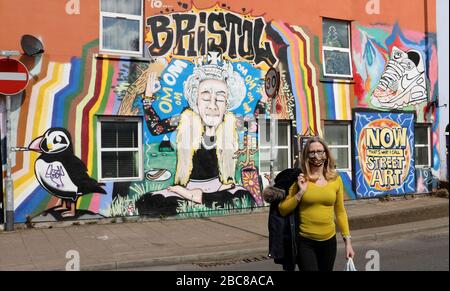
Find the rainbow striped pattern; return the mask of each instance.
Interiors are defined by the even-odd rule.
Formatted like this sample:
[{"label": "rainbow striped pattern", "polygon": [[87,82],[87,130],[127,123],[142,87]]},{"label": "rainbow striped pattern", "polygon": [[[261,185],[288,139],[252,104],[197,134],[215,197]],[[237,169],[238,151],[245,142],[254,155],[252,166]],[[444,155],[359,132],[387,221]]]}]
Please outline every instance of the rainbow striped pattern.
[{"label": "rainbow striped pattern", "polygon": [[310,38],[303,29],[297,26],[293,26],[280,22],[271,22],[271,28],[278,33],[283,40],[288,46],[287,58],[286,62],[290,73],[290,81],[292,88],[292,93],[295,98],[297,130],[300,133],[308,131],[310,128],[315,132],[321,135],[320,120],[320,109],[318,84],[317,69],[313,64],[312,57],[312,48]]},{"label": "rainbow striped pattern", "polygon": [[354,92],[350,84],[340,83],[323,83],[324,96],[325,114],[327,120],[346,120],[348,121],[352,119],[352,115],[351,111],[352,107],[352,100],[354,100]]},{"label": "rainbow striped pattern", "polygon": [[[97,153],[94,147],[97,144],[95,114],[114,114],[120,106],[120,101],[115,98],[112,87],[116,85],[118,78],[118,72],[130,63],[126,61],[114,61],[92,57],[98,49],[98,39],[84,46],[82,58],[73,58],[70,63],[64,64],[49,62],[44,71],[40,72],[40,79],[32,88],[30,96],[26,96],[20,112],[20,123],[17,132],[17,145],[26,146],[35,138],[39,136],[51,127],[65,127],[73,134],[72,139],[75,155],[79,157],[85,162],[90,176],[97,178]],[[32,152],[17,153],[16,164],[13,170],[15,210],[16,222],[24,221],[27,215],[35,215],[55,205],[58,199],[50,195],[40,186],[35,177],[34,170],[34,164],[39,154]],[[77,208],[97,213],[106,208],[111,203],[112,183],[107,183],[105,190],[110,194],[104,195],[95,193],[82,196],[77,202]]]}]

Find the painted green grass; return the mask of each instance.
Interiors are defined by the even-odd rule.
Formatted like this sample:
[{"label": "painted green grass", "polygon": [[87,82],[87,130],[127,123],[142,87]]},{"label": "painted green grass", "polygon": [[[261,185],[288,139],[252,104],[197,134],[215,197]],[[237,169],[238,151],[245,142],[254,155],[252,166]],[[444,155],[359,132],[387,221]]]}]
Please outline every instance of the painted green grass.
[{"label": "painted green grass", "polygon": [[[173,185],[176,166],[176,152],[159,152],[157,148],[159,144],[151,144],[145,146],[144,150],[145,154],[145,166],[144,173],[151,169],[163,168],[171,171],[172,177],[166,181],[156,182],[149,181],[145,179],[141,182],[131,183],[128,195],[115,197],[108,208],[100,211],[101,214],[107,217],[119,217],[136,216],[140,214],[135,206],[137,201],[145,194],[158,191],[165,189],[169,186]],[[190,201],[181,201],[177,210],[176,218],[189,218],[215,216],[221,216],[241,211],[249,211],[252,207],[252,198],[246,196],[243,198],[235,198],[232,203],[224,207],[214,206],[211,208],[201,204],[197,204]],[[241,179],[240,166],[235,179],[240,185]],[[244,161],[245,157],[241,156],[237,162]],[[258,158],[258,152],[254,157]]]},{"label": "painted green grass", "polygon": [[[174,178],[176,159],[176,152],[166,152],[162,153],[158,151],[159,143],[154,143],[156,144],[145,145],[144,151],[145,153],[145,165],[144,174],[149,170],[155,168],[162,168],[171,171],[172,177],[166,181],[156,182],[148,181],[145,177],[142,182],[131,183],[128,195],[124,197],[120,196],[115,197],[108,208],[102,211],[101,214],[109,217],[132,216],[139,215],[138,209],[135,206],[138,199],[148,193],[158,191],[164,189],[173,184]],[[129,208],[131,204],[131,211]]]},{"label": "painted green grass", "polygon": [[161,190],[167,188],[166,183],[152,183],[148,181],[144,181],[144,182],[132,184],[130,187],[130,195],[132,196],[136,196],[140,197],[147,193]]},{"label": "painted green grass", "polygon": [[[135,206],[136,202],[139,198],[140,196],[135,195],[133,196],[128,196],[122,197],[124,196],[119,196],[115,197],[109,206],[106,210],[102,210],[101,209],[100,214],[105,216],[108,217],[117,217],[134,216],[139,215],[138,210]],[[128,207],[131,205],[132,207],[131,212]]]},{"label": "painted green grass", "polygon": [[221,216],[240,211],[249,211],[252,207],[252,197],[246,196],[242,198],[233,198],[233,204],[227,204],[224,208],[220,207],[216,207],[214,204],[212,208],[207,207],[202,204],[197,204],[193,202],[189,201],[184,201],[180,202],[176,212],[178,212],[177,217],[182,218],[195,218],[215,216]]},{"label": "painted green grass", "polygon": [[[177,210],[178,214],[175,216],[178,218],[195,218],[215,216],[221,216],[241,211],[245,212],[252,208],[252,199],[247,196],[233,199],[233,204],[227,204],[224,208],[213,205],[212,209],[201,204],[197,204],[191,201],[181,201]],[[142,195],[134,195],[132,196],[118,196],[114,198],[109,207],[105,210],[100,211],[100,214],[106,217],[115,217],[138,216],[139,214],[138,210],[135,206],[136,202]],[[131,212],[129,208],[130,204],[133,206]]]}]

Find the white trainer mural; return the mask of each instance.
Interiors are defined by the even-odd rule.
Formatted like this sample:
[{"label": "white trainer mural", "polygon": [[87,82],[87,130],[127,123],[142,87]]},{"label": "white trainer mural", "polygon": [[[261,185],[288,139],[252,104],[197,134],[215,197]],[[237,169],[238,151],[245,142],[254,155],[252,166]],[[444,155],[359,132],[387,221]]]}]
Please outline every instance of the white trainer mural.
[{"label": "white trainer mural", "polygon": [[410,50],[405,52],[394,46],[391,53],[390,59],[386,65],[383,73],[377,86],[373,92],[371,98],[371,103],[375,106],[381,108],[397,109],[427,101],[427,89],[424,65],[423,59],[421,53],[416,50]]}]

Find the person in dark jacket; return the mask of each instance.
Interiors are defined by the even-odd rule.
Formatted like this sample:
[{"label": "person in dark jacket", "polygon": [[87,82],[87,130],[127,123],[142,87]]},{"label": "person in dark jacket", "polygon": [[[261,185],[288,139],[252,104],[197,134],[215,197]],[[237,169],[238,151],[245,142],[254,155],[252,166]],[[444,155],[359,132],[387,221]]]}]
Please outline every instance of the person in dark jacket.
[{"label": "person in dark jacket", "polygon": [[276,264],[281,264],[284,271],[294,271],[297,263],[297,259],[298,219],[299,216],[296,210],[284,218],[279,212],[278,207],[279,202],[283,200],[288,195],[290,187],[297,182],[297,178],[301,172],[299,168],[290,168],[282,171],[276,176],[274,185],[266,187],[263,192],[263,196],[266,202],[271,204],[270,205],[268,225],[269,231],[269,256],[273,259]]}]

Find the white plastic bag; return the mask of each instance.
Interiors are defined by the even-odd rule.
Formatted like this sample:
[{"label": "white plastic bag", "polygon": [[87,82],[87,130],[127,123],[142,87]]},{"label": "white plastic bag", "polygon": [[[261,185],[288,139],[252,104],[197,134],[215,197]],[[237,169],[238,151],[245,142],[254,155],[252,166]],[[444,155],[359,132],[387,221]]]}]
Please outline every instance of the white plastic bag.
[{"label": "white plastic bag", "polygon": [[348,258],[346,263],[346,267],[345,267],[344,271],[357,271],[357,270],[355,266],[352,258]]}]

